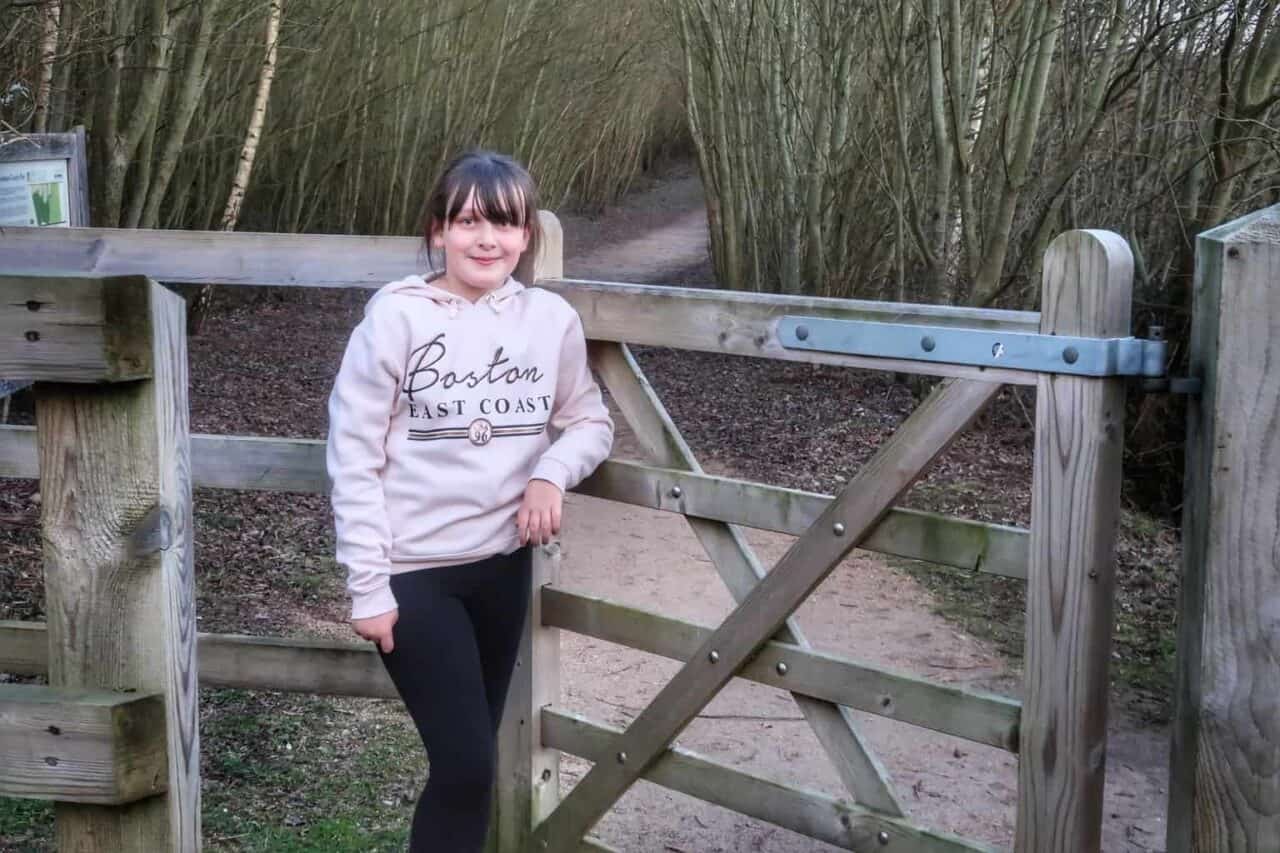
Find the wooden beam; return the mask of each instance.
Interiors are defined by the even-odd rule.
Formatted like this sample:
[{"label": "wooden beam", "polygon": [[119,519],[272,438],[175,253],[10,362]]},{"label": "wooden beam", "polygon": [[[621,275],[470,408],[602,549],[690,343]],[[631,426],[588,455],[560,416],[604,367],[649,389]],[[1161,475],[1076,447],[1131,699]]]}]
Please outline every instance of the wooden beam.
[{"label": "wooden beam", "polygon": [[145,339],[133,345],[151,351],[152,380],[92,386],[39,382],[34,385],[42,501],[41,523],[49,637],[49,680],[52,686],[162,693],[166,718],[168,769],[167,794],[119,809],[59,802],[55,809],[59,849],[197,850],[200,842],[199,751],[187,389],[187,363],[184,303],[180,297],[152,281],[144,307],[151,319],[129,328],[146,330]]},{"label": "wooden beam", "polygon": [[[1035,373],[785,349],[774,332],[780,318],[788,314],[1026,332],[1038,329],[1038,315],[1028,312],[719,291],[706,289],[567,280],[549,272],[537,284],[566,298],[581,315],[587,338],[930,375],[963,377],[1003,383],[1035,384]],[[128,229],[65,229],[7,228],[0,236],[0,269],[30,275],[146,275],[161,282],[338,287],[372,287],[425,269],[427,260],[420,238]]]},{"label": "wooden beam", "polygon": [[151,378],[153,370],[149,305],[151,283],[139,276],[104,278],[57,278],[4,275],[0,277],[0,339],[6,343],[0,349],[0,375],[8,379],[77,383],[117,382]]},{"label": "wooden beam", "polygon": [[[198,638],[198,679],[201,687],[283,691],[320,695],[358,696],[376,698],[398,698],[398,694],[382,666],[372,645],[361,642],[199,633]],[[0,672],[28,675],[48,674],[47,625],[38,622],[0,621]]]},{"label": "wooden beam", "polygon": [[[1091,853],[1100,849],[1106,742],[1108,670],[1112,646],[1115,546],[1119,507],[1123,442],[1124,379],[1042,375],[1037,394],[1030,570],[1028,578],[1023,717],[1016,848],[1021,853]],[[1091,337],[1121,337],[1129,334],[1132,293],[1132,255],[1124,240],[1111,232],[1071,230],[1055,239],[1044,256],[1042,333]]]},{"label": "wooden beam", "polygon": [[[723,477],[620,460],[609,460],[574,490],[580,494],[759,529],[800,536],[833,500],[831,496]],[[917,510],[893,508],[859,547],[870,551],[1017,578],[1026,579],[1029,533],[1026,529],[956,518]]]},{"label": "wooden beam", "polygon": [[[930,682],[913,676],[772,640],[760,648],[737,675],[755,682],[864,711],[1010,751],[1017,750],[1020,704],[1012,699]],[[545,624],[675,660],[688,661],[713,632],[714,628],[665,616],[629,606],[548,586],[543,592],[542,611]]]},{"label": "wooden beam", "polygon": [[1280,208],[1278,204],[1198,235],[1190,372],[1202,380],[1201,397],[1190,399],[1183,529],[1183,571],[1180,597],[1176,702],[1170,785],[1168,848],[1170,853],[1280,850],[1280,597],[1280,459],[1275,450],[1280,431],[1280,287]]},{"label": "wooden beam", "polygon": [[0,683],[0,795],[101,805],[123,805],[164,792],[168,783],[164,701],[160,694],[122,693]]},{"label": "wooden beam", "polygon": [[[592,363],[647,452],[661,465],[702,473],[698,462],[625,344],[596,343],[589,346]],[[852,799],[895,817],[903,814],[885,769],[863,740],[848,709],[800,694],[791,694],[831,761]],[[747,598],[766,571],[736,526],[690,517],[690,525],[734,599],[740,603]],[[795,618],[788,617],[776,639],[809,648],[808,642]]]},{"label": "wooden beam", "polygon": [[988,383],[948,381],[933,392],[852,480],[808,533],[798,539],[772,570],[766,574],[683,668],[671,679],[626,730],[615,762],[597,762],[535,834],[534,839],[552,853],[572,850],[589,829],[761,645],[779,629],[794,610],[861,539],[920,474],[973,420],[1000,389]]},{"label": "wooden beam", "polygon": [[[799,535],[829,506],[832,496],[611,458],[573,490],[577,493],[719,522]],[[860,547],[865,550],[1026,580],[1029,532],[1024,529],[896,507],[885,516]],[[192,435],[192,485],[202,488],[327,493],[329,487],[324,462],[325,442],[320,440],[263,438],[250,436]],[[37,478],[35,429],[27,426],[0,426],[0,477]],[[678,487],[682,493],[677,499],[671,490]]]},{"label": "wooden beam", "polygon": [[[823,794],[736,769],[677,746],[668,748],[641,774],[644,779],[676,791],[844,849],[856,851],[908,849],[920,853],[954,853],[992,850],[984,845],[917,827],[905,819],[897,819]],[[599,764],[614,761],[624,733],[614,727],[554,708],[543,713],[544,738],[550,745]]]}]

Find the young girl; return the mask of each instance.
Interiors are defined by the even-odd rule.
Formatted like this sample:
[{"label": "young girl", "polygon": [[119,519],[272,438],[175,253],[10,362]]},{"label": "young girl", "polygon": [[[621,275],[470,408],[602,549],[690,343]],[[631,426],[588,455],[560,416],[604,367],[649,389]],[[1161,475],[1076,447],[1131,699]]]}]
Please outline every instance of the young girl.
[{"label": "young girl", "polygon": [[429,776],[412,820],[410,851],[479,852],[486,836],[495,763],[495,740],[530,598],[530,545],[548,543],[559,533],[563,493],[589,474],[610,452],[613,425],[589,371],[581,320],[567,302],[548,291],[526,288],[511,276],[523,252],[536,252],[540,237],[534,184],[526,171],[509,157],[478,151],[465,153],[447,166],[428,199],[424,230],[429,249],[443,254],[443,270],[388,283],[373,296],[349,342],[329,400],[328,471],[332,481],[338,561],[347,568],[354,632],[375,644],[420,733],[429,761]]}]

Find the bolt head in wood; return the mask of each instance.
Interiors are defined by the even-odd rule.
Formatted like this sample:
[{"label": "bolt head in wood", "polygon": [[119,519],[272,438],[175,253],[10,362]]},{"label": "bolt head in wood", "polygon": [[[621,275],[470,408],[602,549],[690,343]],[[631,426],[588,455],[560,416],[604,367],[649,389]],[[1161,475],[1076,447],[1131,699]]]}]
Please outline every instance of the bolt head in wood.
[{"label": "bolt head in wood", "polygon": [[807,339],[810,333],[808,327],[803,325],[801,325],[796,327],[795,332],[796,338],[802,341]]},{"label": "bolt head in wood", "polygon": [[709,661],[714,664],[718,662],[720,658],[718,651],[712,650],[708,656]]},{"label": "bolt head in wood", "polygon": [[617,755],[617,760],[619,764],[625,764],[627,760],[627,753],[624,751],[620,751]]},{"label": "bolt head in wood", "polygon": [[838,522],[833,525],[832,529],[835,536],[843,536],[845,532],[845,524]]},{"label": "bolt head in wood", "polygon": [[878,833],[877,838],[878,842],[882,845],[886,845],[890,842],[890,837],[887,832],[882,830]]},{"label": "bolt head in wood", "polygon": [[682,496],[682,491],[681,487],[677,485],[678,486],[673,486],[670,492],[671,496],[678,499]]},{"label": "bolt head in wood", "polygon": [[936,342],[932,336],[926,336],[921,339],[921,348],[926,352],[932,352],[936,347]]},{"label": "bolt head in wood", "polygon": [[1074,347],[1068,347],[1063,350],[1062,357],[1064,362],[1068,364],[1075,364],[1079,357],[1079,351]]},{"label": "bolt head in wood", "polygon": [[784,662],[779,662],[775,668],[777,672],[781,676],[785,676],[789,670],[788,665]]}]

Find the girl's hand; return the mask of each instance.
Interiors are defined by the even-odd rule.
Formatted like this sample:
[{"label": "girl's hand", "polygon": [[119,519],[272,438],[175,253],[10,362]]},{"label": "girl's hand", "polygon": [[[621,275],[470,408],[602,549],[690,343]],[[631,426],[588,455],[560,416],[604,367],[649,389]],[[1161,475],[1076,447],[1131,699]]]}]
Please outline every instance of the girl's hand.
[{"label": "girl's hand", "polygon": [[360,637],[377,643],[383,653],[389,654],[394,649],[393,634],[392,630],[398,619],[398,608],[372,617],[361,619],[352,619],[351,623],[354,630]]},{"label": "girl's hand", "polygon": [[548,544],[559,534],[561,521],[563,496],[558,487],[549,481],[534,478],[527,484],[523,501],[517,515],[516,521],[521,545],[530,543],[543,545]]}]

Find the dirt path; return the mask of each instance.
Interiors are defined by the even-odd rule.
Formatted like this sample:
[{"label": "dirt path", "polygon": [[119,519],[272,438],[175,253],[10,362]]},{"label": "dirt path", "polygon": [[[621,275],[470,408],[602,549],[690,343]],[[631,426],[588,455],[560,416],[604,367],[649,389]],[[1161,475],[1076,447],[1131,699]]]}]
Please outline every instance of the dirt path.
[{"label": "dirt path", "polygon": [[[950,684],[1016,696],[1020,684],[1006,661],[986,644],[962,634],[936,612],[929,593],[907,575],[860,551],[846,560],[798,612],[800,623],[817,648]],[[717,624],[732,608],[732,600],[682,517],[576,496],[568,500],[562,581],[564,587],[704,624]],[[1006,848],[1012,842],[1016,808],[1017,761],[1008,753],[858,712],[854,717],[889,773],[902,806],[912,819],[932,828]],[[567,276],[637,282],[672,280],[669,276],[706,262],[706,223],[695,178],[686,175],[631,197],[625,206],[592,223],[566,219]],[[735,767],[838,796],[844,795],[835,772],[790,697],[779,691],[734,680],[679,737],[679,745]],[[641,781],[598,825],[596,835],[623,851],[806,853],[838,849]],[[1113,709],[1103,847],[1107,851],[1163,850],[1167,733],[1163,728],[1142,728]],[[562,703],[570,710],[624,728],[678,668],[674,662],[567,633],[562,637]],[[752,531],[747,538],[767,566],[778,559],[792,540],[788,536]],[[585,254],[572,254],[577,225],[590,232],[591,244],[611,235],[613,244]],[[562,764],[562,789],[568,791],[590,766],[569,756]],[[620,424],[615,456],[640,458],[633,436]]]}]

